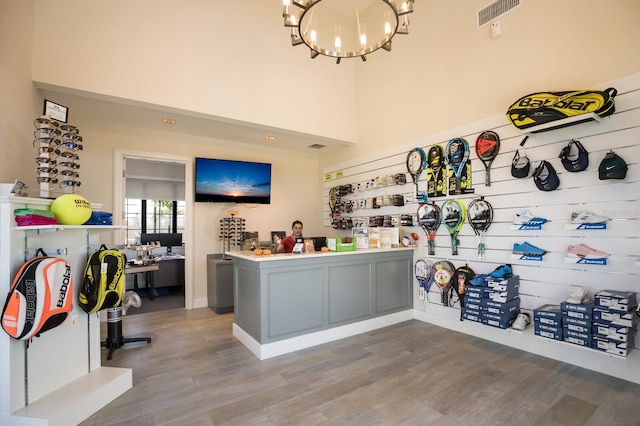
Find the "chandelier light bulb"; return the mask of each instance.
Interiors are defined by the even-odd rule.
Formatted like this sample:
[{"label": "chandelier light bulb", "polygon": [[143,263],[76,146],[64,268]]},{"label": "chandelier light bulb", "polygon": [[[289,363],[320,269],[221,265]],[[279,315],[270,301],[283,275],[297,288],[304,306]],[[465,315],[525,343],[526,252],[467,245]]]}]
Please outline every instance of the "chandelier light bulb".
[{"label": "chandelier light bulb", "polygon": [[341,37],[341,28],[340,26],[336,26],[335,29],[335,48],[338,53],[341,51],[342,44]]},{"label": "chandelier light bulb", "polygon": [[390,16],[390,12],[386,11],[388,12],[384,12],[384,31],[386,36],[389,37],[391,33],[391,27]]},{"label": "chandelier light bulb", "polygon": [[365,23],[361,23],[360,26],[360,45],[362,49],[366,48],[367,44],[366,25]]}]

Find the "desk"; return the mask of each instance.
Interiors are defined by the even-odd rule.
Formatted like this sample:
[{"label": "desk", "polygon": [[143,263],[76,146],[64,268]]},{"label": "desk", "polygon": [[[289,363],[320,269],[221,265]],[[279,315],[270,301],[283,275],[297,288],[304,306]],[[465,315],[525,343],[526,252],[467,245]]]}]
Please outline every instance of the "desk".
[{"label": "desk", "polygon": [[138,292],[138,282],[137,278],[139,273],[146,273],[146,277],[147,285],[149,292],[149,300],[153,300],[155,291],[154,276],[155,271],[159,270],[159,267],[157,263],[151,263],[144,265],[126,265],[125,270],[126,275],[130,274],[134,274],[134,291]]}]

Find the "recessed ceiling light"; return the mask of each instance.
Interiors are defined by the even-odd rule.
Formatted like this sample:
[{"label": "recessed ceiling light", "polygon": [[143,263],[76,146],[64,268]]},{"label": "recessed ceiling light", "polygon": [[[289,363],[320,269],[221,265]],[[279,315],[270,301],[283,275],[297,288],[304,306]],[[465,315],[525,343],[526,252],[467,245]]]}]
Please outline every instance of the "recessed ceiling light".
[{"label": "recessed ceiling light", "polygon": [[171,118],[165,118],[167,117],[161,119],[164,124],[176,124],[176,120]]},{"label": "recessed ceiling light", "polygon": [[265,139],[269,141],[273,141],[277,139],[276,138],[275,136],[269,135],[270,136],[265,136]]}]

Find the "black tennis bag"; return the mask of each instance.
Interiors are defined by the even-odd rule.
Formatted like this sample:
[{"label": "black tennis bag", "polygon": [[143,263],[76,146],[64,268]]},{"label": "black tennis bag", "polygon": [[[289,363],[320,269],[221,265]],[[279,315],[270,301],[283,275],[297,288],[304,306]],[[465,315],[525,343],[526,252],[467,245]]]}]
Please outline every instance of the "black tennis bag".
[{"label": "black tennis bag", "polygon": [[35,257],[28,260],[22,265],[15,276],[3,309],[1,318],[2,328],[13,338],[19,340],[28,340],[62,324],[68,316],[72,308],[73,283],[70,263],[62,258],[47,256],[43,249],[38,249]]},{"label": "black tennis bag", "polygon": [[[534,129],[531,133],[543,132],[592,120],[585,114],[594,113],[601,117],[609,116],[615,112],[615,105],[614,98],[618,91],[614,88],[609,88],[603,91],[595,90],[587,90],[552,92],[540,92],[527,95],[519,99],[510,106],[506,114],[508,119],[513,125],[522,130],[572,117],[579,117],[574,120],[556,125],[546,126],[538,131]],[[579,115],[585,115],[584,119],[580,120]]]},{"label": "black tennis bag", "polygon": [[79,302],[80,306],[86,313],[91,314],[103,309],[117,307],[120,303],[124,292],[125,282],[125,275],[124,270],[126,262],[126,258],[124,254],[114,249],[109,249],[103,244],[100,248],[89,255],[84,274],[84,279],[79,295]]}]

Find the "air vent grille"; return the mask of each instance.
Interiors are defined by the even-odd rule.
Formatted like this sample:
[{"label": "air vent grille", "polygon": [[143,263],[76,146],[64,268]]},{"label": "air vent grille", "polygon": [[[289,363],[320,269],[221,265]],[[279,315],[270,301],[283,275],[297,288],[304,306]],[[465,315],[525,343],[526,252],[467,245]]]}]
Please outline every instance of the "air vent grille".
[{"label": "air vent grille", "polygon": [[326,147],[326,145],[320,144],[313,144],[308,147],[310,148],[317,149],[321,149]]},{"label": "air vent grille", "polygon": [[478,28],[479,28],[493,20],[499,16],[516,7],[520,5],[521,0],[498,0],[478,11]]}]

